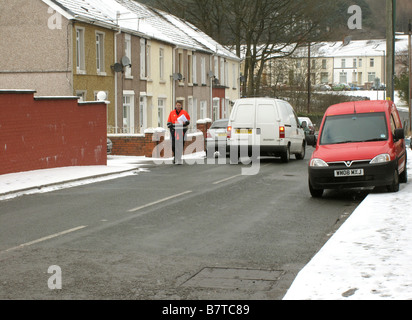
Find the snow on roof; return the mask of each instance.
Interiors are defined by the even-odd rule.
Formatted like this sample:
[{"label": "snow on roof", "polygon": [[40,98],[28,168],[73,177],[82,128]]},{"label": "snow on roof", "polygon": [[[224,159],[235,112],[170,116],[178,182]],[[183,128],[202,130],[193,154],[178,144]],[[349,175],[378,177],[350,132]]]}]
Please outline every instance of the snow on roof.
[{"label": "snow on roof", "polygon": [[151,38],[189,49],[213,53],[233,59],[238,59],[235,55],[216,41],[194,26],[172,15],[138,2],[130,0],[42,0],[47,4],[52,4],[56,5],[74,19],[79,19],[85,21],[99,22],[116,28],[120,28],[127,32],[132,32],[141,34]]}]

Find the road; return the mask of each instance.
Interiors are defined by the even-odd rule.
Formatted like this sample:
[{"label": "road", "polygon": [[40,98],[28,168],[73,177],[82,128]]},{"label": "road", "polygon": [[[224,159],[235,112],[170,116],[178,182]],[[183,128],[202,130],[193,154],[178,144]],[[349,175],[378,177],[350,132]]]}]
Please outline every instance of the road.
[{"label": "road", "polygon": [[303,160],[293,160],[286,164],[275,158],[262,158],[256,175],[242,175],[242,169],[248,166],[227,164],[165,165],[149,166],[147,172],[113,180],[41,194],[31,195],[0,202],[0,299],[142,299],[147,300],[228,299],[281,300],[299,271],[312,257],[366,196],[366,191],[327,192],[322,199],[311,199],[307,185],[307,165],[310,154]]}]

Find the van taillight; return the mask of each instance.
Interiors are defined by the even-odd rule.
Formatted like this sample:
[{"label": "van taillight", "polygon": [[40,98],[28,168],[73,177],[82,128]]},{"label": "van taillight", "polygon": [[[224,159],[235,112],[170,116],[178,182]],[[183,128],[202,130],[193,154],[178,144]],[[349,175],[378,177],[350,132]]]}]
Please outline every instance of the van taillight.
[{"label": "van taillight", "polygon": [[279,138],[285,138],[285,128],[284,126],[280,126],[279,129]]},{"label": "van taillight", "polygon": [[207,138],[212,138],[212,136],[209,130],[207,132]]},{"label": "van taillight", "polygon": [[229,126],[227,128],[227,138],[229,138],[230,140],[231,136],[232,128],[233,127]]}]

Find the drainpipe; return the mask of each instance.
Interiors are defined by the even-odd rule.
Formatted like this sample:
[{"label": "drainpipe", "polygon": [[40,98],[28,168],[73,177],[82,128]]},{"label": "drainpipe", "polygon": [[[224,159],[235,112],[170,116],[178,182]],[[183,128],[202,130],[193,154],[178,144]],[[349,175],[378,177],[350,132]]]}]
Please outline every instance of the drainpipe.
[{"label": "drainpipe", "polygon": [[[115,71],[115,132],[117,135],[118,131],[118,79],[118,75]],[[114,57],[115,55],[115,63],[117,63],[117,36],[121,34],[121,28],[118,23],[119,17],[120,17],[120,13],[121,12],[117,11],[116,16],[116,25],[119,26],[119,29],[117,33],[115,33],[114,38],[114,42],[115,52]]]}]

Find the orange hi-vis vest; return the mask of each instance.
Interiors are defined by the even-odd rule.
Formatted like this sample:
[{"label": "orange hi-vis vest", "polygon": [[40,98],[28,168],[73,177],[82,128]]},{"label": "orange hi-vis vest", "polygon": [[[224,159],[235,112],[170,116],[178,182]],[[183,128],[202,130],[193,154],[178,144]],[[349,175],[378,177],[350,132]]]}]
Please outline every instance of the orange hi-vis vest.
[{"label": "orange hi-vis vest", "polygon": [[176,120],[182,115],[186,115],[184,116],[188,119],[186,120],[190,120],[190,118],[189,113],[184,110],[182,108],[178,114],[176,109],[170,112],[167,122],[171,122],[171,123],[175,124],[179,121]]}]

